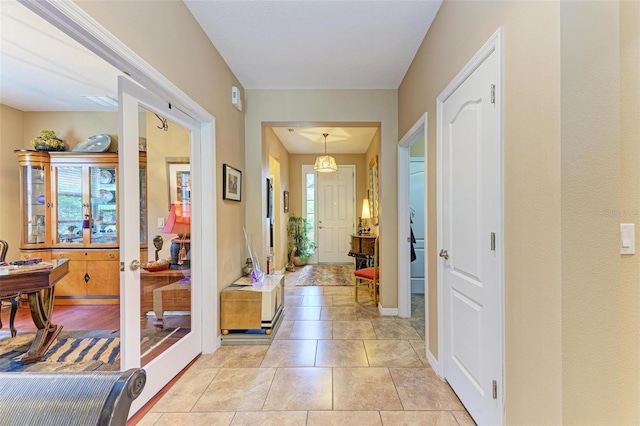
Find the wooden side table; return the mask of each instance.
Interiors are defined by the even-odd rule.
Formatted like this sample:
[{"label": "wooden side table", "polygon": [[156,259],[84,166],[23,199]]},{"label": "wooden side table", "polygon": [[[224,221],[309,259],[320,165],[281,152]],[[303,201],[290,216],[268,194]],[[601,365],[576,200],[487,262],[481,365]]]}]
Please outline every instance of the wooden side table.
[{"label": "wooden side table", "polygon": [[369,266],[369,260],[373,257],[376,235],[351,235],[351,250],[348,255],[354,257],[356,262],[356,270],[368,267]]},{"label": "wooden side table", "polygon": [[267,335],[271,334],[273,328],[284,307],[284,275],[266,275],[261,285],[242,285],[248,279],[241,279],[221,291],[221,326],[222,334],[226,335],[231,331],[242,331],[258,329],[263,329]]}]

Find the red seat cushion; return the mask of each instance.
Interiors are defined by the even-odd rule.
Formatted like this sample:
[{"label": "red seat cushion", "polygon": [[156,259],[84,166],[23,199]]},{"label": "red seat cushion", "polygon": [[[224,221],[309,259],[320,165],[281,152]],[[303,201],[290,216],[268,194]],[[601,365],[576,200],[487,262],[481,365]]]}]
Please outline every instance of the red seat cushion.
[{"label": "red seat cushion", "polygon": [[375,277],[377,280],[379,276],[379,272],[378,268],[368,267],[370,268],[365,268],[358,270],[357,269],[354,273],[355,277],[360,278],[372,280],[374,279],[374,274],[375,272]]}]

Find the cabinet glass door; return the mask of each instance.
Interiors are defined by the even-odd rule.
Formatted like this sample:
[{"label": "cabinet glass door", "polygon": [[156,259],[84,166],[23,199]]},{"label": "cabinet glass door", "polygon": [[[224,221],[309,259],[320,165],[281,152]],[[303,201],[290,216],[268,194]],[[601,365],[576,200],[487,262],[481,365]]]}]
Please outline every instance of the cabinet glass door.
[{"label": "cabinet glass door", "polygon": [[26,192],[23,195],[24,204],[23,213],[27,217],[23,218],[22,240],[23,245],[26,244],[43,245],[47,243],[46,234],[48,215],[47,214],[48,201],[46,171],[44,166],[24,166],[22,169],[22,182],[24,182],[23,190]]},{"label": "cabinet glass door", "polygon": [[91,196],[90,211],[90,216],[84,220],[90,220],[91,234],[90,240],[91,244],[117,244],[118,231],[117,226],[117,190],[116,179],[117,175],[116,168],[112,166],[105,167],[90,167],[90,192]]},{"label": "cabinet glass door", "polygon": [[54,168],[55,180],[55,196],[54,205],[55,219],[57,222],[57,234],[55,237],[56,244],[64,244],[83,245],[83,214],[88,214],[88,205],[83,204],[83,171],[81,166],[58,166]]}]

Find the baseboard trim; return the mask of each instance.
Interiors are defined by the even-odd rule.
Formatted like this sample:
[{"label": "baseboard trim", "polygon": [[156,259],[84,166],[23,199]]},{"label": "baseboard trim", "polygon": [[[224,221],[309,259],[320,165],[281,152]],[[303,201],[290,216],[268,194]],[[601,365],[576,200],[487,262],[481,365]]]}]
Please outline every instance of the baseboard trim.
[{"label": "baseboard trim", "polygon": [[380,315],[385,316],[397,316],[398,314],[398,308],[385,308],[380,304],[379,303],[378,308]]},{"label": "baseboard trim", "polygon": [[440,372],[439,365],[437,360],[430,350],[427,350],[426,353],[427,360],[429,363],[434,372],[442,379],[444,379],[440,374]]}]

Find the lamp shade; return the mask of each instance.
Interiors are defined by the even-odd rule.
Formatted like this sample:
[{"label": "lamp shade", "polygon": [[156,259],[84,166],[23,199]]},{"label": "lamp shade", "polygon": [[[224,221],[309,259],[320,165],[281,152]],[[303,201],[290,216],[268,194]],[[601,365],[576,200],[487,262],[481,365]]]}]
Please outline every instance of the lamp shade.
[{"label": "lamp shade", "polygon": [[315,161],[314,170],[320,172],[334,172],[338,170],[337,164],[335,160],[332,156],[328,155],[324,155],[322,156],[318,156]]},{"label": "lamp shade", "polygon": [[362,212],[361,217],[364,219],[370,219],[370,210],[368,198],[363,200],[362,208]]},{"label": "lamp shade", "polygon": [[326,173],[331,172],[336,172],[338,169],[337,164],[334,157],[327,155],[327,139],[328,133],[323,133],[325,147],[324,151],[324,155],[317,157],[315,162],[314,169],[315,171],[320,172]]},{"label": "lamp shade", "polygon": [[183,206],[176,203],[171,205],[168,219],[162,231],[163,233],[172,234],[190,234],[190,210],[188,205],[185,205],[186,208],[182,208]]}]

